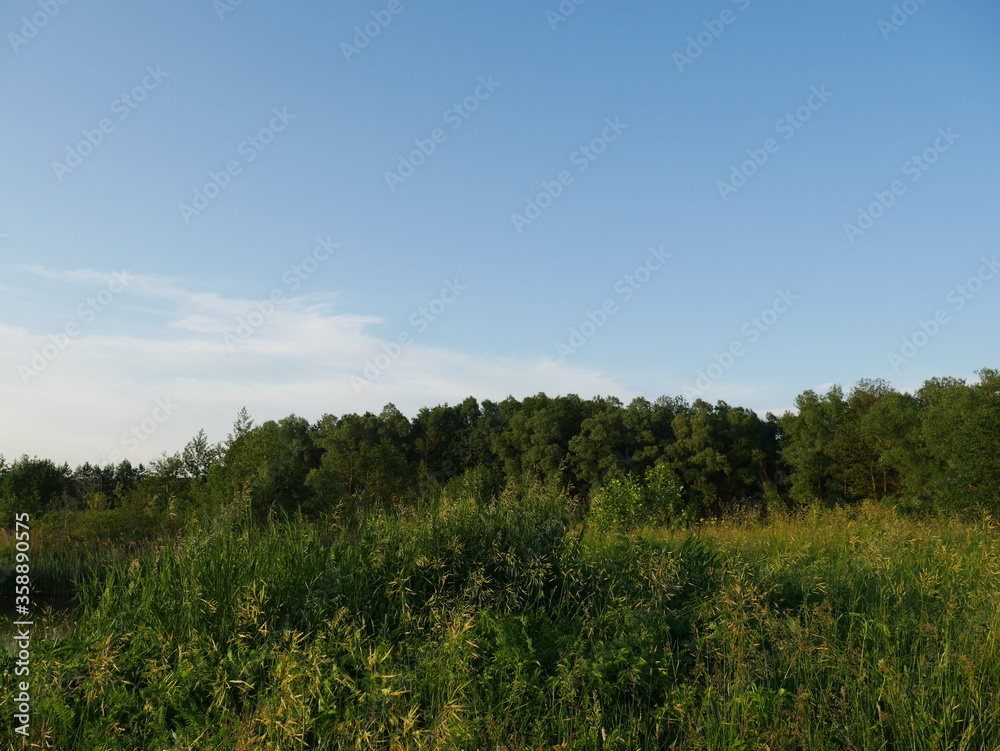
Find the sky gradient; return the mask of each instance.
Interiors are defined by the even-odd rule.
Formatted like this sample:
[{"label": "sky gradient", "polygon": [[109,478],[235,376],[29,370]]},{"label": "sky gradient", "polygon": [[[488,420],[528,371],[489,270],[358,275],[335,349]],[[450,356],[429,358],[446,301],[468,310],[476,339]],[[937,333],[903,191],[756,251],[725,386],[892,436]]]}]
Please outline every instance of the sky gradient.
[{"label": "sky gradient", "polygon": [[0,10],[0,95],[9,108],[0,137],[0,452],[10,460],[26,453],[62,462],[146,461],[179,450],[201,427],[221,441],[244,404],[256,420],[380,410],[389,401],[412,417],[420,406],[539,393],[700,398],[781,413],[801,391],[877,377],[910,391],[932,376],[975,378],[977,368],[998,366],[1000,151],[1000,6],[985,0],[813,3],[749,0],[673,3],[546,2],[294,4],[199,0],[149,7],[114,1],[13,0]]}]

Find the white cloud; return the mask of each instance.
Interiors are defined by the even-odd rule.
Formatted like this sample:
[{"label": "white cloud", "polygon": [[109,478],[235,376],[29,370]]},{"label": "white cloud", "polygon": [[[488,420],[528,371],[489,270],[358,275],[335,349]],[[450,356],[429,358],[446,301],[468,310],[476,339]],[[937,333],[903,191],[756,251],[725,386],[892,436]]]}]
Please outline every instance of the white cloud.
[{"label": "white cloud", "polygon": [[[203,427],[212,441],[224,439],[238,410],[245,405],[256,420],[279,419],[293,412],[313,421],[325,413],[379,411],[389,401],[411,417],[420,407],[467,398],[502,400],[509,394],[519,398],[542,391],[550,394],[615,395],[627,400],[635,395],[601,373],[543,358],[520,359],[479,356],[421,344],[418,333],[376,379],[358,392],[349,380],[390,344],[366,332],[383,320],[376,316],[338,312],[329,296],[287,298],[269,315],[250,316],[259,309],[253,300],[188,289],[179,281],[136,275],[123,293],[71,338],[58,334],[62,349],[51,338],[52,331],[38,330],[26,321],[0,324],[0,348],[5,366],[0,374],[0,391],[6,426],[0,438],[0,452],[10,458],[26,453],[71,463],[107,461],[116,451],[137,464],[178,450]],[[92,290],[107,283],[109,276],[92,270],[54,271],[37,267],[19,267],[21,271],[45,282],[39,304],[44,306],[64,291],[53,289],[53,282],[80,285]],[[234,345],[222,335],[235,332],[240,321],[260,324]],[[158,401],[177,406],[165,420],[154,421]]]}]

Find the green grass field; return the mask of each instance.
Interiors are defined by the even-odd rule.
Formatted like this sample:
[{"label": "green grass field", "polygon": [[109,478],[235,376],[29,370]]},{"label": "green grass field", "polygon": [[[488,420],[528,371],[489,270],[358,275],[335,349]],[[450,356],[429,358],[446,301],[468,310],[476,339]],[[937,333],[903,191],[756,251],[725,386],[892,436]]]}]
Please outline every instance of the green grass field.
[{"label": "green grass field", "polygon": [[[1000,748],[999,544],[993,523],[912,518],[872,505],[753,520],[708,523],[692,530],[614,532],[580,524],[559,492],[537,488],[508,492],[490,504],[474,498],[445,498],[418,513],[376,515],[351,537],[297,521],[249,528],[236,512],[231,523],[190,530],[180,540],[114,564],[106,576],[83,585],[78,620],[70,638],[33,645],[33,747],[61,749],[574,749],[752,749],[963,750]],[[4,686],[0,709],[10,723],[12,690]],[[12,657],[3,654],[3,674],[10,680]]]}]

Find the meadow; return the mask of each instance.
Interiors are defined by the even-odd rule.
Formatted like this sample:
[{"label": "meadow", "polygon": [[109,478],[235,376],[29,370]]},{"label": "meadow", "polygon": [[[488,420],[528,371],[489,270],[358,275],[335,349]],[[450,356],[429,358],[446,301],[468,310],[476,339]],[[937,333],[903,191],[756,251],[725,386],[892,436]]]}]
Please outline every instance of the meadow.
[{"label": "meadow", "polygon": [[[291,519],[258,523],[237,503],[209,522],[191,522],[177,535],[83,571],[75,627],[66,639],[33,644],[33,747],[60,749],[713,749],[989,750],[1000,748],[999,543],[992,519],[910,515],[876,503],[741,516],[686,526],[623,528],[593,523],[556,485],[510,485],[494,498],[461,491],[442,494],[420,508],[369,513],[357,529]],[[0,713],[11,717],[10,685],[0,689]],[[2,654],[3,681],[10,681],[12,657]]]}]

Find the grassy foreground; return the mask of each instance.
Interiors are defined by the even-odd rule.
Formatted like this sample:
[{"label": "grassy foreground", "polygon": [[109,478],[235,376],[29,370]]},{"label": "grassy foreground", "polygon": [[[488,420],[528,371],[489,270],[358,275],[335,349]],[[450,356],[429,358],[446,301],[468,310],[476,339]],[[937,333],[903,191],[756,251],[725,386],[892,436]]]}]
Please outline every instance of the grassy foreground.
[{"label": "grassy foreground", "polygon": [[[69,639],[33,645],[33,741],[37,747],[63,749],[607,749],[1000,749],[1000,545],[992,524],[903,518],[882,507],[810,512],[797,518],[773,518],[766,524],[714,523],[692,532],[649,530],[624,536],[571,523],[566,501],[557,492],[509,492],[492,504],[469,498],[447,499],[417,514],[372,517],[353,540],[300,522],[253,530],[239,524],[191,532],[182,540],[121,563],[83,588],[81,617]],[[9,724],[13,659],[3,653],[0,710]]]}]

